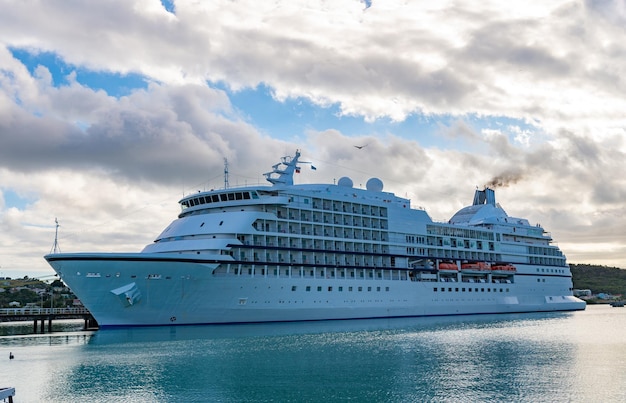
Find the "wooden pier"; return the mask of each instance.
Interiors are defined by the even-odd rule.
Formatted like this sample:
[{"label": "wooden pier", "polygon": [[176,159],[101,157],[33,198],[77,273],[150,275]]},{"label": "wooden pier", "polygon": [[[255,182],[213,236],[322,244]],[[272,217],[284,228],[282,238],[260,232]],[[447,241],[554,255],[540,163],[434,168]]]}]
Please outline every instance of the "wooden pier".
[{"label": "wooden pier", "polygon": [[52,321],[60,319],[83,319],[85,323],[84,330],[98,328],[98,325],[96,321],[88,310],[84,308],[2,308],[0,311],[0,322],[19,321],[33,321],[33,332],[37,333],[39,327],[41,333],[45,333],[45,323],[47,322],[48,333],[52,331]]}]

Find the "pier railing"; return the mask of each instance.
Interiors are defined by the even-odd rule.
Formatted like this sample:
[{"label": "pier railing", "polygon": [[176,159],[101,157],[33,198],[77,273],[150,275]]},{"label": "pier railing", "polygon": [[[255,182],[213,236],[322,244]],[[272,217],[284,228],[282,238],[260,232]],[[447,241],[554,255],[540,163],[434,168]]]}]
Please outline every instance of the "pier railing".
[{"label": "pier railing", "polygon": [[0,308],[0,317],[14,316],[49,315],[51,314],[56,315],[89,315],[90,313],[87,309],[83,307],[61,308],[53,308],[23,307],[21,308]]}]

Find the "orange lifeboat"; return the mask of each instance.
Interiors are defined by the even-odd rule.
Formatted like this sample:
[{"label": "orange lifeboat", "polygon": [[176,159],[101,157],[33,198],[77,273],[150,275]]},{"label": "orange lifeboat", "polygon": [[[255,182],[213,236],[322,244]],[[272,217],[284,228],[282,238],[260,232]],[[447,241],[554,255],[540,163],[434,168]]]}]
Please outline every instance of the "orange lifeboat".
[{"label": "orange lifeboat", "polygon": [[484,262],[469,262],[467,263],[462,263],[461,265],[461,269],[467,271],[489,271],[490,267],[488,263]]},{"label": "orange lifeboat", "polygon": [[507,272],[516,272],[516,268],[514,265],[510,264],[497,264],[492,266],[492,271]]},{"label": "orange lifeboat", "polygon": [[439,270],[450,271],[458,271],[458,267],[455,263],[447,262],[440,262],[438,266]]}]

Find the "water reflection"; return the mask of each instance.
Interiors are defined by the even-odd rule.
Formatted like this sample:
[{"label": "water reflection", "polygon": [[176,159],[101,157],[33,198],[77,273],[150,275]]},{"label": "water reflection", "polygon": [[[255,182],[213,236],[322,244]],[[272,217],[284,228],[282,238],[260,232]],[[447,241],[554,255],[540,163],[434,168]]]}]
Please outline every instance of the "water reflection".
[{"label": "water reflection", "polygon": [[[117,329],[98,332],[89,341],[93,354],[89,362],[73,368],[67,379],[82,380],[65,386],[78,395],[86,384],[97,381],[122,394],[129,390],[148,393],[146,400],[159,399],[172,394],[184,396],[186,401],[264,401],[270,398],[275,401],[336,400],[354,399],[360,401],[380,400],[398,401],[430,399],[449,400],[461,395],[468,400],[483,401],[501,393],[514,399],[529,395],[519,386],[546,377],[537,373],[538,368],[549,366],[546,370],[570,366],[571,352],[564,348],[556,352],[529,337],[515,336],[515,328],[541,328],[543,322],[568,318],[567,314],[518,315],[505,318],[500,315],[484,315],[473,317],[420,318],[294,323]],[[534,397],[547,391],[538,386]]]},{"label": "water reflection", "polygon": [[[9,349],[17,354],[8,366],[0,366],[0,379],[8,379],[20,395],[20,401],[147,401],[220,401],[224,402],[297,401],[570,401],[580,400],[626,401],[624,394],[626,353],[622,311],[590,309],[582,312],[534,314],[496,315],[291,323],[106,329],[95,332],[68,332],[56,334],[0,337],[0,355]],[[598,339],[598,329],[610,336],[610,340]],[[592,354],[604,361],[598,364]]]},{"label": "water reflection", "polygon": [[241,324],[151,327],[119,328],[109,328],[97,331],[90,342],[94,344],[122,343],[203,339],[240,338],[330,333],[389,331],[411,332],[444,330],[451,328],[474,328],[486,325],[490,327],[504,326],[508,327],[523,323],[525,327],[528,323],[567,317],[573,313],[553,313],[526,314],[455,316],[433,317],[369,319],[298,322]]}]

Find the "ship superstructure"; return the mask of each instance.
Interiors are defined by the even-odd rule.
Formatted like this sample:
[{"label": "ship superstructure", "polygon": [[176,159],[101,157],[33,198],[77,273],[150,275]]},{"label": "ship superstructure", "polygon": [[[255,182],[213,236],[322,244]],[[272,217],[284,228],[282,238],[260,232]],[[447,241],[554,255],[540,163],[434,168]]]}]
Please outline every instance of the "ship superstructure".
[{"label": "ship superstructure", "polygon": [[293,175],[300,170],[298,150],[294,157],[284,157],[265,176],[272,186],[251,186],[208,191],[186,196],[180,201],[181,213],[154,241],[139,253],[54,253],[45,257],[102,326],[157,325],[311,320],[573,310],[585,309],[585,303],[572,295],[571,274],[564,255],[541,226],[530,224],[526,219],[510,217],[495,200],[493,189],[476,190],[472,205],[462,208],[446,223],[434,222],[424,210],[412,208],[409,200],[384,191],[382,181],[372,177],[364,189],[355,188],[348,177],[341,178],[336,184],[293,184]]}]

